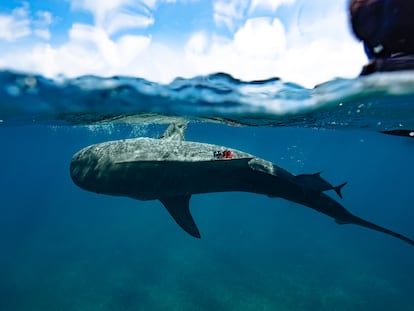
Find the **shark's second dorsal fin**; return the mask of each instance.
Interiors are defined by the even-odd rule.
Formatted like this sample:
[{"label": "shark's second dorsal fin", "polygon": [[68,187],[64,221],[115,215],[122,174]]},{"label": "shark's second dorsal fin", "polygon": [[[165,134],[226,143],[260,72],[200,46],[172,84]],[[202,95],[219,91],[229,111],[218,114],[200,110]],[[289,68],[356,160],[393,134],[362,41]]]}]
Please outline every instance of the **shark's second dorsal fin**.
[{"label": "shark's second dorsal fin", "polygon": [[163,134],[160,138],[160,139],[173,140],[185,140],[184,133],[187,126],[187,122],[180,122],[178,123],[174,123],[170,124]]},{"label": "shark's second dorsal fin", "polygon": [[170,214],[181,228],[194,237],[199,238],[201,237],[198,229],[194,221],[189,209],[189,205],[190,195],[186,195],[182,196],[177,196],[167,197],[160,199],[162,203],[166,208]]}]

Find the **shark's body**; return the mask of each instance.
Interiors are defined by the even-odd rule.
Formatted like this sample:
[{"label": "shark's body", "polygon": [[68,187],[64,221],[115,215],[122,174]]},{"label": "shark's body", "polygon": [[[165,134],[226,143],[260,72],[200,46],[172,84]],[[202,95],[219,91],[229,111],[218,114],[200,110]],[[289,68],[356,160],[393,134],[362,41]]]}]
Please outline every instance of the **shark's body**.
[{"label": "shark's body", "polygon": [[196,238],[201,236],[189,210],[189,202],[191,195],[196,194],[215,192],[242,191],[283,198],[309,207],[335,219],[340,224],[355,224],[391,235],[414,245],[414,241],[404,236],[354,216],[341,205],[323,192],[332,189],[340,195],[341,186],[333,187],[318,174],[308,175],[294,175],[272,163],[244,152],[215,145],[183,141],[182,128],[171,125],[161,139],[141,138],[112,141],[86,147],[73,156],[70,169],[73,181],[81,188],[98,193],[120,196],[125,196],[141,200],[160,200],[178,224],[187,232]]}]

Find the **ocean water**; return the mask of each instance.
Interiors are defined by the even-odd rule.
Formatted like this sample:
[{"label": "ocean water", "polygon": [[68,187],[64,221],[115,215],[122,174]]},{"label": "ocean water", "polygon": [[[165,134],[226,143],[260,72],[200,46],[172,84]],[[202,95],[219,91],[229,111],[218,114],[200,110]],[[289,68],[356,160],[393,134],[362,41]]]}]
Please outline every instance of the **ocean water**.
[{"label": "ocean water", "polygon": [[[194,239],[180,229],[159,202],[107,196],[84,191],[73,184],[68,170],[72,155],[85,146],[109,140],[146,136],[159,137],[171,121],[189,119],[186,140],[218,144],[245,151],[273,162],[295,174],[322,172],[322,176],[335,185],[347,181],[340,203],[354,214],[408,236],[414,239],[414,193],[412,189],[414,140],[409,136],[414,126],[414,75],[407,73],[385,74],[347,80],[337,79],[311,89],[276,79],[248,82],[238,81],[224,74],[176,80],[168,85],[161,85],[140,79],[124,77],[107,78],[91,77],[51,80],[35,75],[12,72],[0,72],[0,249],[0,310],[80,310],[84,311],[121,310],[411,310],[414,303],[414,247],[387,235],[352,225],[338,225],[331,219],[308,208],[285,200],[240,192],[196,195],[191,198],[191,212],[202,234],[202,239]],[[401,135],[383,135],[382,131]]]}]

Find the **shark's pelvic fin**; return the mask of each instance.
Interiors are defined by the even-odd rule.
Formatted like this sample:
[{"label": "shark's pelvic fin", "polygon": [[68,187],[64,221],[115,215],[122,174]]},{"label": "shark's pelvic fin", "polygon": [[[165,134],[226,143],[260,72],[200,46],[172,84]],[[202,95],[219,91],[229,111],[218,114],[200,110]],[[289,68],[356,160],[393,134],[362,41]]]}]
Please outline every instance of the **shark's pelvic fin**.
[{"label": "shark's pelvic fin", "polygon": [[160,139],[171,140],[183,141],[185,138],[184,134],[186,129],[187,125],[188,122],[181,122],[179,123],[174,123],[170,124],[163,134],[160,138]]},{"label": "shark's pelvic fin", "polygon": [[181,228],[192,236],[198,238],[202,237],[201,236],[197,227],[190,212],[189,207],[190,195],[183,196],[177,196],[167,197],[160,199],[162,203],[166,208],[170,214]]}]

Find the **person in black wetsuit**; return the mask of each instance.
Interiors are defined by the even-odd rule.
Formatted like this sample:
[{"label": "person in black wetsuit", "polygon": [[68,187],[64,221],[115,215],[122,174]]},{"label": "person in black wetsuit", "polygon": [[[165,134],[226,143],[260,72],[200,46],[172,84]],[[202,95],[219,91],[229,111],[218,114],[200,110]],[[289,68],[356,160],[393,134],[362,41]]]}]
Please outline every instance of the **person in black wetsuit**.
[{"label": "person in black wetsuit", "polygon": [[365,50],[370,62],[362,68],[361,75],[366,75],[378,72],[382,72],[406,70],[414,70],[414,0],[351,0],[349,6],[352,29],[357,38],[363,41]]}]

